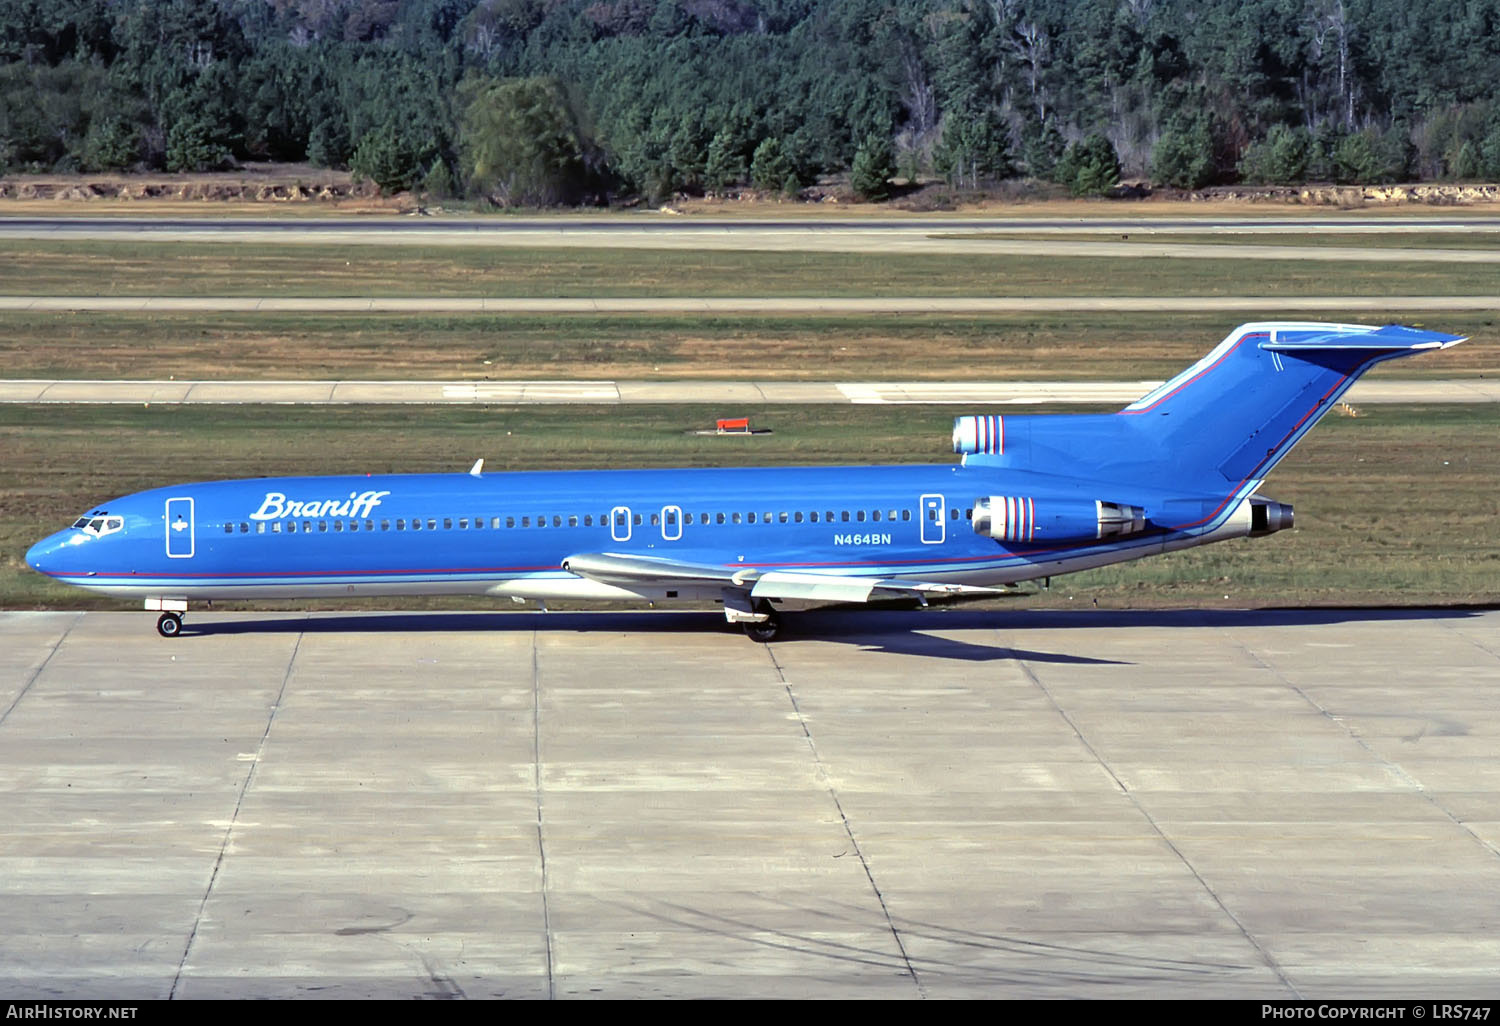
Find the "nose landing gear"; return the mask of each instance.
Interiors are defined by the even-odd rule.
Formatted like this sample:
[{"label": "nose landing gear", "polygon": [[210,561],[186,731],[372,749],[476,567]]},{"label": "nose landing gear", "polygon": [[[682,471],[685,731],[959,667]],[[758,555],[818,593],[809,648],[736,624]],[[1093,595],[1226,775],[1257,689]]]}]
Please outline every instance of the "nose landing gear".
[{"label": "nose landing gear", "polygon": [[182,628],[182,614],[174,611],[163,612],[157,622],[157,631],[163,638],[170,638],[178,636]]}]

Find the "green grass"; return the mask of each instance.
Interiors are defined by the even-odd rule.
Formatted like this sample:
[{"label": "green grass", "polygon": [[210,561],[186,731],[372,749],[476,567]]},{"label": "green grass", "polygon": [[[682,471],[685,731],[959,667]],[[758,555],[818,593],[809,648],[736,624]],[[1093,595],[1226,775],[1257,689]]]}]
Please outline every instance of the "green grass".
[{"label": "green grass", "polygon": [[[491,472],[507,469],[946,461],[952,410],[923,407],[773,407],[756,411],[756,423],[775,429],[771,436],[718,438],[690,434],[723,411],[706,407],[511,408],[85,407],[0,407],[0,604],[10,608],[120,608],[122,604],[56,586],[22,567],[25,548],[89,508],[121,494],[182,481],[278,474],[464,470],[480,455]],[[1500,447],[1492,443],[1500,424],[1500,407],[1374,407],[1357,419],[1329,416],[1273,475],[1265,493],[1297,506],[1297,529],[1263,539],[1236,541],[1057,580],[1051,593],[1006,601],[1054,607],[1098,602],[1102,606],[1408,605],[1500,602],[1500,537],[1493,528],[1500,511]],[[394,598],[369,605],[400,608],[441,604]]]},{"label": "green grass", "polygon": [[95,296],[475,296],[496,297],[697,296],[1047,296],[1492,294],[1500,292],[1500,265],[1457,265],[1422,261],[1318,264],[1295,260],[1182,259],[1143,257],[1127,261],[1047,255],[1045,244],[1026,256],[970,254],[956,242],[953,254],[826,253],[626,249],[218,244],[41,240],[9,242],[0,254],[0,275],[5,294]]},{"label": "green grass", "polygon": [[[470,380],[529,378],[893,380],[1145,380],[1167,378],[1195,360],[1250,314],[1062,314],[827,316],[581,315],[513,316],[294,314],[0,313],[0,378],[413,379]],[[1330,312],[1321,318],[1369,323],[1400,321],[1473,337],[1474,342],[1437,356],[1404,362],[1382,374],[1444,377],[1500,373],[1500,351],[1492,343],[1500,313],[1430,313],[1416,320],[1395,310],[1384,313]]]}]

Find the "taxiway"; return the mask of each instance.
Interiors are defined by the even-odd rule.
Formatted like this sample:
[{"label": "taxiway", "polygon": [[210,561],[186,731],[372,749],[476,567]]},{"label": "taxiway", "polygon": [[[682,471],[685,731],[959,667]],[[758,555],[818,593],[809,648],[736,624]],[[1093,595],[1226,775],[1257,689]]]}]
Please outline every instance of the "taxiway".
[{"label": "taxiway", "polygon": [[787,640],[756,647],[709,613],[194,614],[180,639],[158,639],[146,613],[0,613],[0,994],[28,997],[900,997],[1490,998],[1500,993],[1500,710],[1500,610],[1062,613],[967,610],[807,614]]}]

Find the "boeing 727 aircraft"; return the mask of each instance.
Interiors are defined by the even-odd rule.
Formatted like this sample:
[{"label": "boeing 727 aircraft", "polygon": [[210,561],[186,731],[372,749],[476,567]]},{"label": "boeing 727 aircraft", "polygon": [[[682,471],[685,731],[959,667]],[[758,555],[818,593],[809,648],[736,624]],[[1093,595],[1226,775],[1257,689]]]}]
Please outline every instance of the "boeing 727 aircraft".
[{"label": "boeing 727 aircraft", "polygon": [[185,484],[138,493],[109,502],[28,550],[27,565],[65,584],[145,602],[163,636],[177,635],[189,603],[202,600],[460,594],[547,599],[713,599],[758,642],[775,637],[782,609],[894,599],[928,600],[992,594],[996,588],[1292,526],[1293,509],[1256,494],[1264,478],[1363,372],[1379,362],[1458,344],[1464,338],[1398,326],[1270,322],[1243,325],[1196,364],[1119,412],[1108,414],[963,416],[954,425],[955,465],[482,473],[480,463],[469,474],[278,478]]}]

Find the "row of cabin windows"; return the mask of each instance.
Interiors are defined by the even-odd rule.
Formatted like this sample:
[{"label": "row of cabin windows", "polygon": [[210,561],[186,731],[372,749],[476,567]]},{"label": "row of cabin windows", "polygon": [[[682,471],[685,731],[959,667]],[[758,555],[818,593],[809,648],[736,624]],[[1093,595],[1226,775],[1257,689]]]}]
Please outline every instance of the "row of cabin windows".
[{"label": "row of cabin windows", "polygon": [[[514,528],[580,526],[579,515],[552,515],[492,517],[403,518],[374,520],[287,520],[259,521],[254,524],[254,534],[347,532],[464,530]],[[757,523],[850,523],[911,521],[911,509],[852,511],[736,512],[698,513],[696,521],[699,525]],[[624,510],[598,516],[598,527],[611,526],[611,514],[617,529],[632,525],[641,526],[648,520],[652,526],[664,525],[678,527],[678,512],[669,508],[664,514],[660,512],[627,514]],[[248,522],[223,524],[224,534],[250,534],[253,526]],[[581,517],[583,527],[595,527],[595,516],[587,514]],[[683,512],[681,516],[683,526],[695,523],[694,514]],[[960,509],[952,506],[949,519],[960,519]],[[965,519],[972,520],[973,512],[971,507],[961,513]],[[936,520],[937,512],[929,508],[928,520]]]}]

